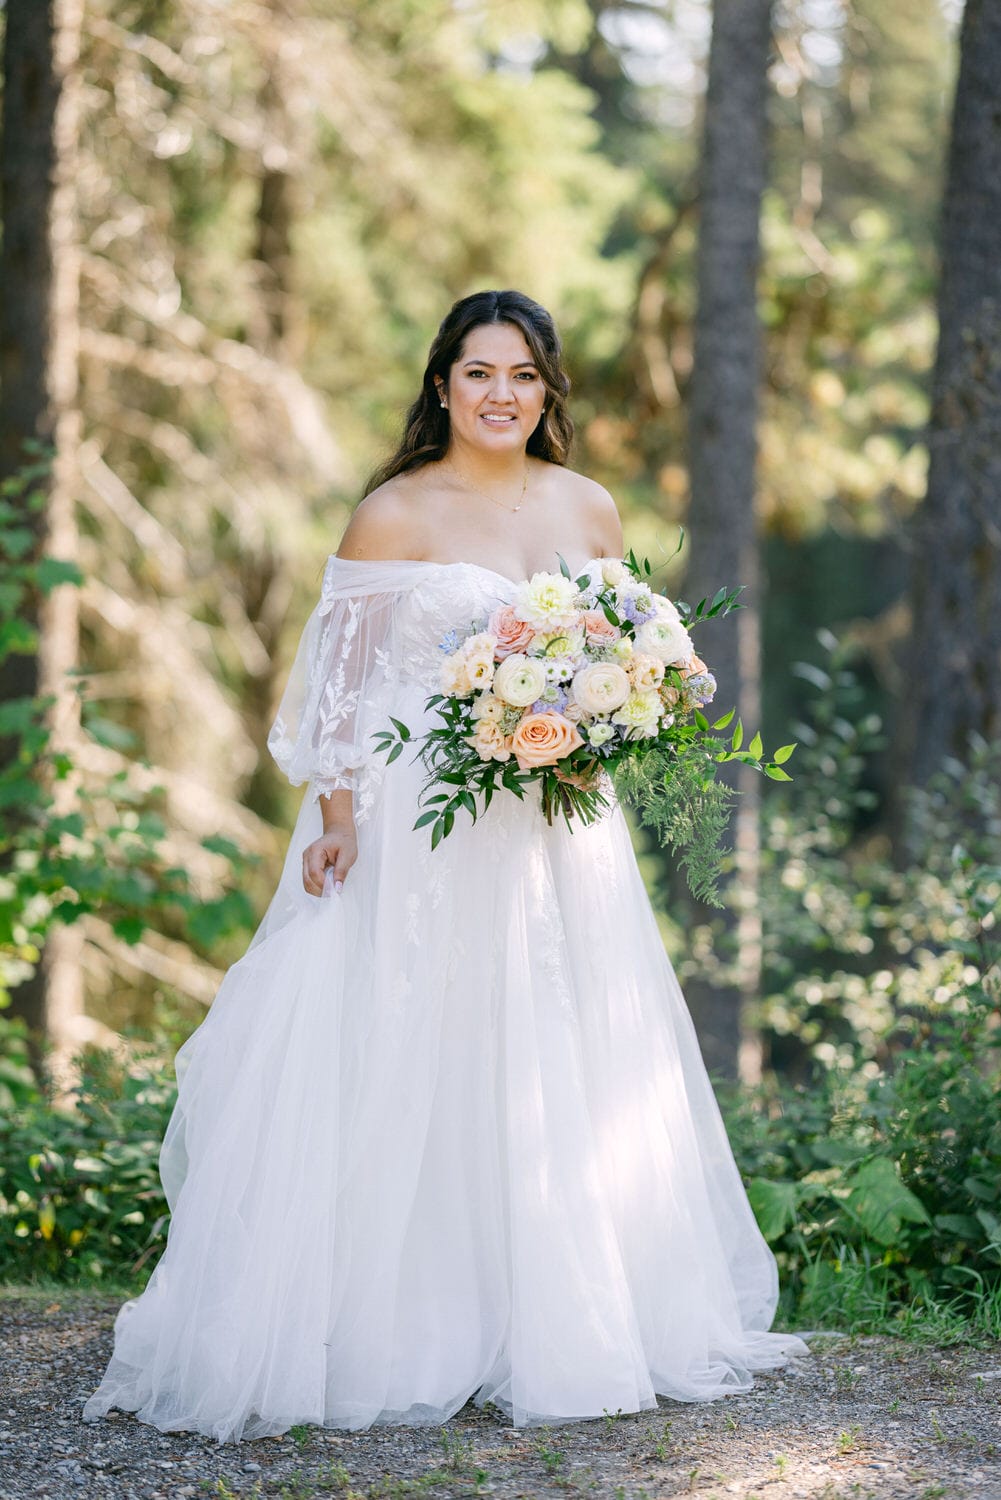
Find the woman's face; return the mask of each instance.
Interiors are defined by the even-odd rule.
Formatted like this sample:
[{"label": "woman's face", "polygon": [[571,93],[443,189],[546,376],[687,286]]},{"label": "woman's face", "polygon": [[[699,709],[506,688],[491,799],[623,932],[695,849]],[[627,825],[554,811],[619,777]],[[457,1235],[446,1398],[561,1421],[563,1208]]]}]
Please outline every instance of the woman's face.
[{"label": "woman's face", "polygon": [[478,325],[468,333],[458,359],[450,369],[447,387],[438,380],[439,397],[446,400],[449,412],[452,445],[501,454],[524,449],[539,421],[547,392],[522,331],[508,323]]}]

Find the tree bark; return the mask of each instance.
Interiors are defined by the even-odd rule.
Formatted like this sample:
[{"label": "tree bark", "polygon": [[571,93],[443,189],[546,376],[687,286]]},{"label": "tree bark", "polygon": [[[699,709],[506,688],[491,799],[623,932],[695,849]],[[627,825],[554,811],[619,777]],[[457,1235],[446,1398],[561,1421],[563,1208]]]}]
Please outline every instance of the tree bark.
[{"label": "tree bark", "polygon": [[[75,194],[79,85],[78,64],[84,0],[8,0],[4,48],[3,140],[0,149],[0,188],[3,198],[3,240],[0,252],[0,282],[6,293],[0,306],[0,478],[16,473],[26,460],[26,439],[52,446],[55,457],[48,477],[34,488],[45,490],[45,504],[39,511],[25,511],[24,523],[36,533],[36,551],[72,560],[76,553],[75,495],[80,416],[77,404],[79,320],[79,266]],[[62,927],[52,935],[36,978],[13,992],[13,1013],[24,1017],[31,1030],[36,1060],[43,1040],[54,1048],[49,1064],[58,1086],[68,1080],[70,1055],[80,1039],[83,998],[78,931]],[[11,658],[1,686],[5,694],[54,696],[50,722],[54,742],[62,748],[72,741],[76,726],[76,700],[65,675],[76,664],[78,631],[75,589],[63,586],[37,605],[38,654]],[[70,794],[65,784],[55,790],[57,800]]]},{"label": "tree bark", "polygon": [[910,595],[912,626],[902,719],[900,755],[905,784],[922,785],[947,755],[966,760],[971,732],[995,744],[1001,731],[1001,401],[1001,8],[992,0],[967,0],[960,37],[960,59],[942,216],[938,346],[928,432],[929,470],[927,493],[914,527]]},{"label": "tree bark", "polygon": [[[756,725],[760,710],[759,568],[754,510],[757,405],[761,343],[756,297],[761,199],[766,179],[767,70],[771,40],[771,0],[715,0],[700,172],[697,306],[689,412],[691,495],[690,522],[691,548],[684,592],[692,604],[722,585],[744,585],[743,609],[723,622],[708,624],[699,631],[699,645],[719,679],[718,706],[736,705],[744,720]],[[759,846],[757,777],[753,773],[739,778],[743,794],[735,818],[735,850],[739,876],[739,914],[724,919],[736,929],[741,979],[733,988],[688,982],[687,995],[708,1066],[728,1076],[753,1078],[760,1066],[753,1032],[745,1023],[748,999],[756,992],[760,962],[760,939],[755,898]],[[695,908],[694,920],[708,920],[708,910]]]}]

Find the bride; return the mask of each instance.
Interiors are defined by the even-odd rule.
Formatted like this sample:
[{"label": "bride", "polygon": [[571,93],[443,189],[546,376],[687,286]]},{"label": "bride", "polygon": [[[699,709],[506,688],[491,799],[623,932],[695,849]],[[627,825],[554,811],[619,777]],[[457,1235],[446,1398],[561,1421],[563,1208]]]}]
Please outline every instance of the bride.
[{"label": "bride", "polygon": [[441,324],[398,451],[375,478],[326,568],[319,602],[305,631],[268,745],[292,784],[309,783],[277,892],[244,957],[230,969],[207,1016],[176,1054],[178,1098],[161,1146],[160,1171],[172,1218],[166,1247],[144,1291],[117,1312],[113,1357],[82,1415],[92,1421],[116,1406],[163,1430],[200,1430],[222,1442],[280,1434],[297,1422],[358,1429],[377,1423],[442,1423],[472,1398],[523,1426],[643,1410],[661,1395],[694,1402],[748,1389],[754,1372],[807,1352],[799,1338],[768,1332],[778,1296],[775,1264],[750,1211],[674,973],[663,949],[619,806],[590,827],[547,826],[537,798],[498,795],[476,825],[464,818],[432,853],[427,828],[413,831],[421,764],[374,755],[371,736],[395,715],[417,735],[429,724],[423,701],[436,690],[441,638],[509,601],[518,580],[566,560],[574,576],[622,553],[621,524],[607,490],[565,467],[572,434],[559,339],[548,313],[521,293],[486,291],[458,301]]}]

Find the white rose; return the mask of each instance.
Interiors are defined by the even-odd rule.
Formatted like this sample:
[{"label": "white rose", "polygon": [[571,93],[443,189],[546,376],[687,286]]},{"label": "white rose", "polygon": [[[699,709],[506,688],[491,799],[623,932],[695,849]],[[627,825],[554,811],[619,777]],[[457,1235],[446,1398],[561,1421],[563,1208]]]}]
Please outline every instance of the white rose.
[{"label": "white rose", "polygon": [[629,575],[624,563],[620,559],[612,558],[602,558],[601,563],[601,574],[603,583],[609,586],[614,587],[623,582]]},{"label": "white rose", "polygon": [[587,727],[585,732],[590,743],[598,748],[614,737],[615,731],[611,723],[604,721],[598,721]]},{"label": "white rose", "polygon": [[559,574],[539,572],[532,575],[531,579],[518,585],[513,601],[513,608],[516,616],[539,630],[550,630],[574,624],[577,616],[576,601],[578,592],[575,583]]},{"label": "white rose", "polygon": [[546,671],[542,661],[528,657],[521,653],[512,653],[499,664],[495,671],[492,684],[494,694],[505,702],[517,707],[526,707],[537,699],[546,685]]},{"label": "white rose", "polygon": [[625,702],[630,692],[629,679],[622,667],[613,662],[594,662],[580,669],[573,677],[573,694],[576,701],[586,713],[605,713],[617,708]]},{"label": "white rose", "polygon": [[636,631],[635,646],[637,650],[657,657],[668,665],[687,665],[694,656],[694,647],[689,633],[682,623],[665,616],[659,616],[646,622]]}]

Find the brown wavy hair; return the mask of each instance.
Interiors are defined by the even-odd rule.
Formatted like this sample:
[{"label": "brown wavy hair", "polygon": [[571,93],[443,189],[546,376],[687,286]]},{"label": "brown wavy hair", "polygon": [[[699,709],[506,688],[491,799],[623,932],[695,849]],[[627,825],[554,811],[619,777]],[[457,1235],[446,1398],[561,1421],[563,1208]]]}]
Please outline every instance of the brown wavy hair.
[{"label": "brown wavy hair", "polygon": [[539,304],[517,290],[490,290],[475,293],[456,302],[443,320],[431,345],[419,395],[407,413],[403,437],[396,451],[370,476],[364,491],[366,495],[391,478],[443,458],[449,445],[450,429],[448,409],[442,408],[434,379],[439,376],[447,383],[450,370],[460,357],[468,334],[478,326],[507,322],[522,331],[547,392],[546,410],[527,442],[527,453],[565,467],[575,430],[566,404],[571,382],[562,365],[562,345],[551,315]]}]

